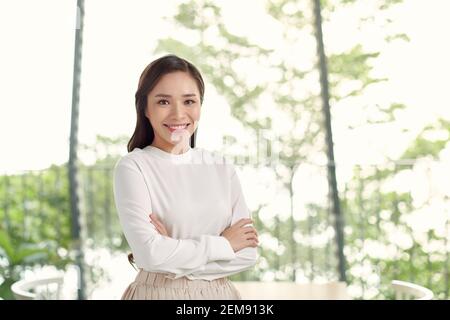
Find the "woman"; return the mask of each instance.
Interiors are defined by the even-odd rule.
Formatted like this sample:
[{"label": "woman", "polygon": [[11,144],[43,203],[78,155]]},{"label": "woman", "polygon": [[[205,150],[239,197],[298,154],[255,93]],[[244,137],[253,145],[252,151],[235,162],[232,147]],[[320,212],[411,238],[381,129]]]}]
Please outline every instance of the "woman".
[{"label": "woman", "polygon": [[116,205],[123,232],[132,251],[132,257],[139,270],[136,279],[124,292],[122,299],[241,299],[240,294],[227,277],[255,266],[257,258],[258,235],[252,224],[249,213],[234,166],[226,161],[224,157],[215,155],[201,148],[195,148],[195,139],[204,93],[204,82],[197,68],[187,61],[174,55],[167,55],[154,61],[147,66],[141,75],[136,96],[137,125],[128,145],[128,154],[121,158],[116,165],[114,175],[114,193]]}]

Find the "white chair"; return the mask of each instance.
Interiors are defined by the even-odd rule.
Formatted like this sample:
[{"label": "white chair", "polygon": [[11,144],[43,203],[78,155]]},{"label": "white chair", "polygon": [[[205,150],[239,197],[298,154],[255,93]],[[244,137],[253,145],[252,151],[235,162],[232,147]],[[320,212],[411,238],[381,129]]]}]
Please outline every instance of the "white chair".
[{"label": "white chair", "polygon": [[348,295],[345,282],[313,283],[276,282],[240,281],[233,281],[233,283],[241,295],[243,300],[325,300],[351,300],[350,296]]},{"label": "white chair", "polygon": [[397,280],[393,280],[391,283],[392,288],[394,289],[395,295],[395,300],[408,300],[406,299],[415,300],[429,300],[433,299],[433,292],[429,289],[419,285],[413,283],[402,281]]},{"label": "white chair", "polygon": [[61,299],[61,291],[64,280],[64,276],[59,276],[49,277],[32,280],[21,280],[16,282],[12,284],[11,289],[14,295],[17,300],[56,300]]}]

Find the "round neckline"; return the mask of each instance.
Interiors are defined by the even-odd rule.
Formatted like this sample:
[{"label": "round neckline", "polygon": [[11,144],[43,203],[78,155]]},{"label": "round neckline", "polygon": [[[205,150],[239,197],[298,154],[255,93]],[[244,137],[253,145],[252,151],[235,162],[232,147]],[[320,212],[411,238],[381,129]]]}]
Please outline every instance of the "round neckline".
[{"label": "round neckline", "polygon": [[182,160],[187,160],[191,158],[192,154],[192,148],[189,144],[188,150],[183,153],[179,154],[174,154],[153,146],[152,145],[148,145],[143,149],[154,155],[162,159],[169,160],[173,160],[177,161]]}]

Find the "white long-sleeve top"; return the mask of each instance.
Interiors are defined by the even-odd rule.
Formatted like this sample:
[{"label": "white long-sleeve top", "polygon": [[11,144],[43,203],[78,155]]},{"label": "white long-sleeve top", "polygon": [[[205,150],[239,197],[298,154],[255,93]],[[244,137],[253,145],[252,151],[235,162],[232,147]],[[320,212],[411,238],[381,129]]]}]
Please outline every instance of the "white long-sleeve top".
[{"label": "white long-sleeve top", "polygon": [[[197,279],[212,280],[244,271],[255,265],[258,256],[257,248],[247,247],[235,253],[228,240],[219,234],[240,219],[250,217],[234,165],[228,163],[224,157],[200,148],[190,148],[184,153],[175,155],[149,145],[142,149],[136,148],[118,161],[114,170],[114,194],[117,211],[124,234],[133,253],[136,265],[146,271],[166,273],[166,277],[174,279],[185,276],[192,280]],[[155,213],[167,229],[170,237],[162,236],[150,222],[149,213]]]}]

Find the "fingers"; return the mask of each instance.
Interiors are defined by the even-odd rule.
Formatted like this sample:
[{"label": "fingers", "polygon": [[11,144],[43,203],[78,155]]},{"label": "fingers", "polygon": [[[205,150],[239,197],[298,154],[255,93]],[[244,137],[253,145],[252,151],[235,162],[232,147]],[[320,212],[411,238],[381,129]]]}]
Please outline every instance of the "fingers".
[{"label": "fingers", "polygon": [[161,228],[156,222],[150,221],[151,225],[152,223],[156,229],[159,233],[163,233],[162,232]]},{"label": "fingers", "polygon": [[244,227],[243,229],[245,234],[246,233],[255,233],[256,235],[258,234],[256,229],[254,227],[248,226],[249,227]]},{"label": "fingers", "polygon": [[155,227],[158,232],[158,233],[162,234],[163,232],[163,230],[161,228],[156,222],[150,221],[150,223],[152,223]]},{"label": "fingers", "polygon": [[151,220],[151,224],[152,223],[157,226],[161,228],[164,228],[163,224],[159,221],[157,220]]},{"label": "fingers", "polygon": [[236,222],[234,226],[238,227],[242,227],[253,222],[252,219],[247,218],[243,218]]},{"label": "fingers", "polygon": [[153,223],[161,227],[164,227],[162,223],[156,215],[156,214],[153,213],[151,214],[150,215],[151,222],[155,222]]},{"label": "fingers", "polygon": [[158,227],[158,229],[162,235],[168,235],[167,231],[164,226],[165,225],[159,224]]},{"label": "fingers", "polygon": [[153,213],[152,212],[149,216],[150,218],[150,222],[154,225],[156,226],[154,227],[160,227],[161,224],[157,216]]},{"label": "fingers", "polygon": [[251,247],[257,247],[258,245],[258,241],[253,239],[248,240],[246,242],[246,246]]},{"label": "fingers", "polygon": [[245,239],[248,240],[256,240],[254,241],[259,242],[258,237],[254,234],[247,234]]},{"label": "fingers", "polygon": [[164,235],[168,235],[168,233],[165,227],[159,219],[159,218],[153,213],[149,215],[149,216],[151,220],[150,221],[155,227],[160,234]]},{"label": "fingers", "polygon": [[[259,243],[258,238],[258,234],[255,228],[251,226],[244,227],[244,226],[253,223],[252,219],[248,218],[244,218],[237,221],[233,226],[234,231],[229,230],[231,234],[235,233],[239,238],[240,236],[241,241],[248,241],[248,245],[255,246]],[[153,213],[149,214],[150,221],[155,227],[158,232],[162,235],[169,235],[163,223],[159,219],[157,215]]]},{"label": "fingers", "polygon": [[155,221],[160,222],[159,218],[158,217],[155,213],[152,213],[149,215],[152,220]]},{"label": "fingers", "polygon": [[245,239],[246,246],[253,247],[257,247],[259,243],[258,235],[256,229],[253,227],[249,227],[244,227],[241,229],[243,232],[242,237],[243,235],[243,239]]},{"label": "fingers", "polygon": [[256,233],[252,232],[248,232],[242,235],[242,239],[249,239],[251,238],[258,239],[258,235]]},{"label": "fingers", "polygon": [[237,224],[236,222],[236,227],[240,226],[242,227],[238,228],[238,232],[241,233],[241,239],[245,241],[248,246],[256,247],[259,243],[258,234],[256,229],[252,226],[243,227],[243,225],[245,225],[252,221],[250,220],[252,219],[240,219]]},{"label": "fingers", "polygon": [[249,240],[255,240],[257,244],[258,242],[259,244],[258,235],[258,234],[255,228],[253,227],[245,227],[238,230],[243,232],[242,234],[241,232],[242,239]]}]

